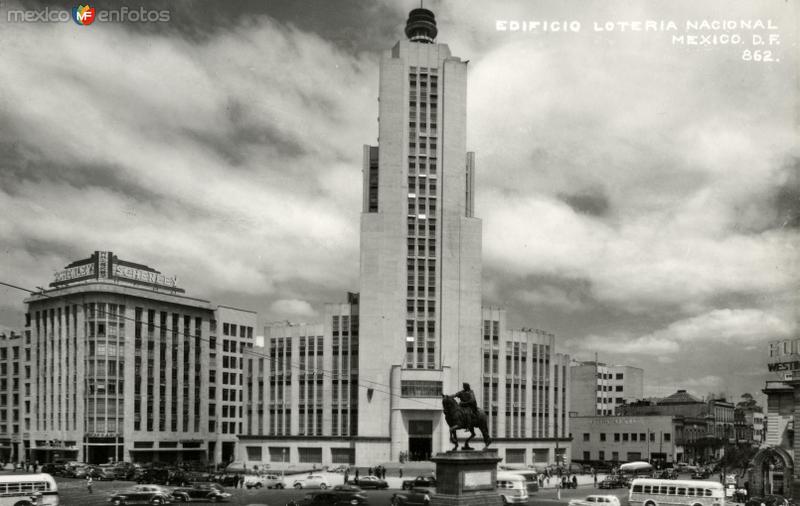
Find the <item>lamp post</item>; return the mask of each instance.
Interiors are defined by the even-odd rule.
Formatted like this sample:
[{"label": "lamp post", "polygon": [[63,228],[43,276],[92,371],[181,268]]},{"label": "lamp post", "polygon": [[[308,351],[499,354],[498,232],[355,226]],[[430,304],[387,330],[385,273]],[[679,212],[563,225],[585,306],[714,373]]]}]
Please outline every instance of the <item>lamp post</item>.
[{"label": "lamp post", "polygon": [[281,472],[282,480],[285,476],[285,461],[286,449],[284,448],[282,448],[282,474]]}]

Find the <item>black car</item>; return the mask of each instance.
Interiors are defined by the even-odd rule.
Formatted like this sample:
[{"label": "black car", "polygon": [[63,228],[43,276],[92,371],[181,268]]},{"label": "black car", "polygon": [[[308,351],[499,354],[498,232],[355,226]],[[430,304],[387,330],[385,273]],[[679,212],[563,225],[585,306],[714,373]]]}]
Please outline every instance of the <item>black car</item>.
[{"label": "black car", "polygon": [[63,474],[66,468],[65,464],[51,463],[47,463],[42,465],[41,472],[49,474],[53,476],[59,476]]},{"label": "black car", "polygon": [[358,506],[369,505],[365,494],[357,492],[341,491],[333,490],[308,494],[299,501],[290,501],[286,506]]},{"label": "black car", "polygon": [[197,483],[192,486],[175,488],[171,494],[176,502],[188,502],[192,501],[215,502],[225,501],[232,495],[224,491],[222,487],[215,483]]},{"label": "black car", "polygon": [[711,473],[708,469],[704,468],[700,468],[695,471],[695,472],[691,474],[691,479],[692,479],[704,480],[710,477]]},{"label": "black car", "polygon": [[782,496],[778,495],[769,495],[762,497],[752,497],[746,501],[745,506],[761,506],[761,504],[768,506],[788,506],[789,503],[787,499]]},{"label": "black car", "polygon": [[114,505],[159,505],[170,504],[172,501],[172,496],[170,490],[157,485],[138,485],[126,490],[112,493],[108,501]]},{"label": "black car", "polygon": [[357,479],[353,479],[347,483],[353,485],[363,488],[362,489],[370,488],[379,489],[383,489],[388,488],[388,483],[384,480],[381,479],[374,476],[364,476]]},{"label": "black car", "polygon": [[414,488],[436,487],[437,483],[436,478],[431,475],[429,476],[418,476],[412,480],[406,480],[402,482],[402,490],[410,490]]},{"label": "black car", "polygon": [[391,499],[391,506],[428,506],[429,504],[432,493],[429,489],[419,488],[415,488],[407,492],[395,493]]},{"label": "black car", "polygon": [[625,481],[619,477],[613,476],[608,476],[598,484],[598,488],[603,489],[611,489],[622,488],[626,487]]}]

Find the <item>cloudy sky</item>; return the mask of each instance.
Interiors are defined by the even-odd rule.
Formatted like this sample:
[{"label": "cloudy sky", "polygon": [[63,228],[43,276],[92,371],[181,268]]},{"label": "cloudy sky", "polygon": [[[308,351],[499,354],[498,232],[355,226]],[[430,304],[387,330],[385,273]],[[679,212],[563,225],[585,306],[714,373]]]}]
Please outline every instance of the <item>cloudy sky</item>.
[{"label": "cloudy sky", "polygon": [[[468,146],[478,154],[478,214],[484,221],[484,303],[507,308],[511,325],[546,329],[557,334],[560,349],[576,357],[644,367],[647,395],[665,395],[684,387],[697,394],[758,392],[764,385],[767,341],[797,336],[800,215],[797,133],[798,48],[793,38],[797,15],[794,3],[782,0],[722,1],[425,1],[439,21],[439,40],[469,62]],[[99,249],[175,274],[189,294],[258,311],[262,320],[315,321],[324,301],[342,301],[346,290],[357,290],[362,144],[376,144],[378,58],[400,38],[408,10],[418,4],[406,1],[248,1],[127,4],[171,11],[168,23],[11,23],[8,10],[63,9],[67,4],[7,3],[0,8],[0,208],[1,280],[30,288],[50,283],[54,271]],[[684,31],[686,20],[772,20],[777,30]],[[19,328],[24,317],[23,292],[0,287],[0,328]],[[580,32],[498,31],[497,21],[580,22]],[[737,35],[742,43],[692,46],[672,42],[673,35]],[[619,31],[620,21],[675,21],[678,31]],[[778,45],[753,46],[752,35],[779,35]],[[775,61],[750,61],[756,48]],[[614,31],[593,29],[611,21]]]}]

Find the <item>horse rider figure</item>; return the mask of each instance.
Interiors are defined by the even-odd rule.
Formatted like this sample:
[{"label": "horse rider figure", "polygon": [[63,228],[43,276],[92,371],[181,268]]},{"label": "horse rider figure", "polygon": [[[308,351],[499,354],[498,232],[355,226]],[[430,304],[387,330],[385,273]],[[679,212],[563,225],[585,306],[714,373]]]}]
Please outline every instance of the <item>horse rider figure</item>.
[{"label": "horse rider figure", "polygon": [[471,422],[476,423],[479,417],[477,402],[474,393],[471,389],[469,383],[464,382],[462,385],[462,390],[455,394],[454,397],[459,399],[459,406],[470,411],[472,418]]}]

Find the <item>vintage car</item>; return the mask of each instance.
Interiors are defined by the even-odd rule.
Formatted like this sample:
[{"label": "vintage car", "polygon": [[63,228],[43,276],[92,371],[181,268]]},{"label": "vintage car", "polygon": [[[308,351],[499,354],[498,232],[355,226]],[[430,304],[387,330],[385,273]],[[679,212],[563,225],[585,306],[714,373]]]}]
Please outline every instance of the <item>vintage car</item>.
[{"label": "vintage car", "polygon": [[255,474],[245,475],[244,486],[249,489],[254,488],[264,488],[273,489],[271,488],[282,489],[285,487],[283,478],[281,476],[273,474],[265,474],[261,475]]},{"label": "vintage car", "polygon": [[573,499],[569,501],[569,506],[620,506],[620,502],[618,497],[614,495],[590,495],[582,499]]},{"label": "vintage car", "polygon": [[172,501],[172,494],[170,490],[164,487],[157,485],[137,485],[128,489],[112,493],[108,500],[112,505],[157,505],[170,504]]},{"label": "vintage car", "polygon": [[435,476],[431,475],[427,476],[418,476],[412,480],[404,480],[402,483],[402,490],[410,490],[414,488],[423,487],[421,488],[430,487],[436,487],[437,483]]},{"label": "vintage car", "polygon": [[308,494],[299,501],[291,501],[285,506],[363,506],[368,505],[367,497],[363,493],[344,491],[335,491],[327,491]]},{"label": "vintage car", "polygon": [[430,502],[431,490],[423,488],[414,488],[409,491],[393,494],[390,501],[392,506],[428,506]]},{"label": "vintage car", "polygon": [[191,486],[174,488],[172,492],[172,496],[176,502],[188,502],[192,501],[215,502],[224,501],[231,497],[231,494],[225,491],[219,484],[213,483],[196,483]]},{"label": "vintage car", "polygon": [[624,479],[618,476],[610,475],[605,478],[598,484],[598,488],[603,489],[611,489],[622,488],[626,487],[626,483]]},{"label": "vintage car", "polygon": [[302,478],[296,479],[293,483],[293,487],[297,489],[310,488],[319,488],[324,490],[330,488],[331,488],[331,483],[324,476],[316,474],[310,474],[307,476]]},{"label": "vintage car", "polygon": [[383,489],[388,488],[388,484],[385,480],[378,478],[374,476],[363,476],[357,479],[350,480],[347,484],[355,485],[364,489],[370,488],[379,489]]}]

